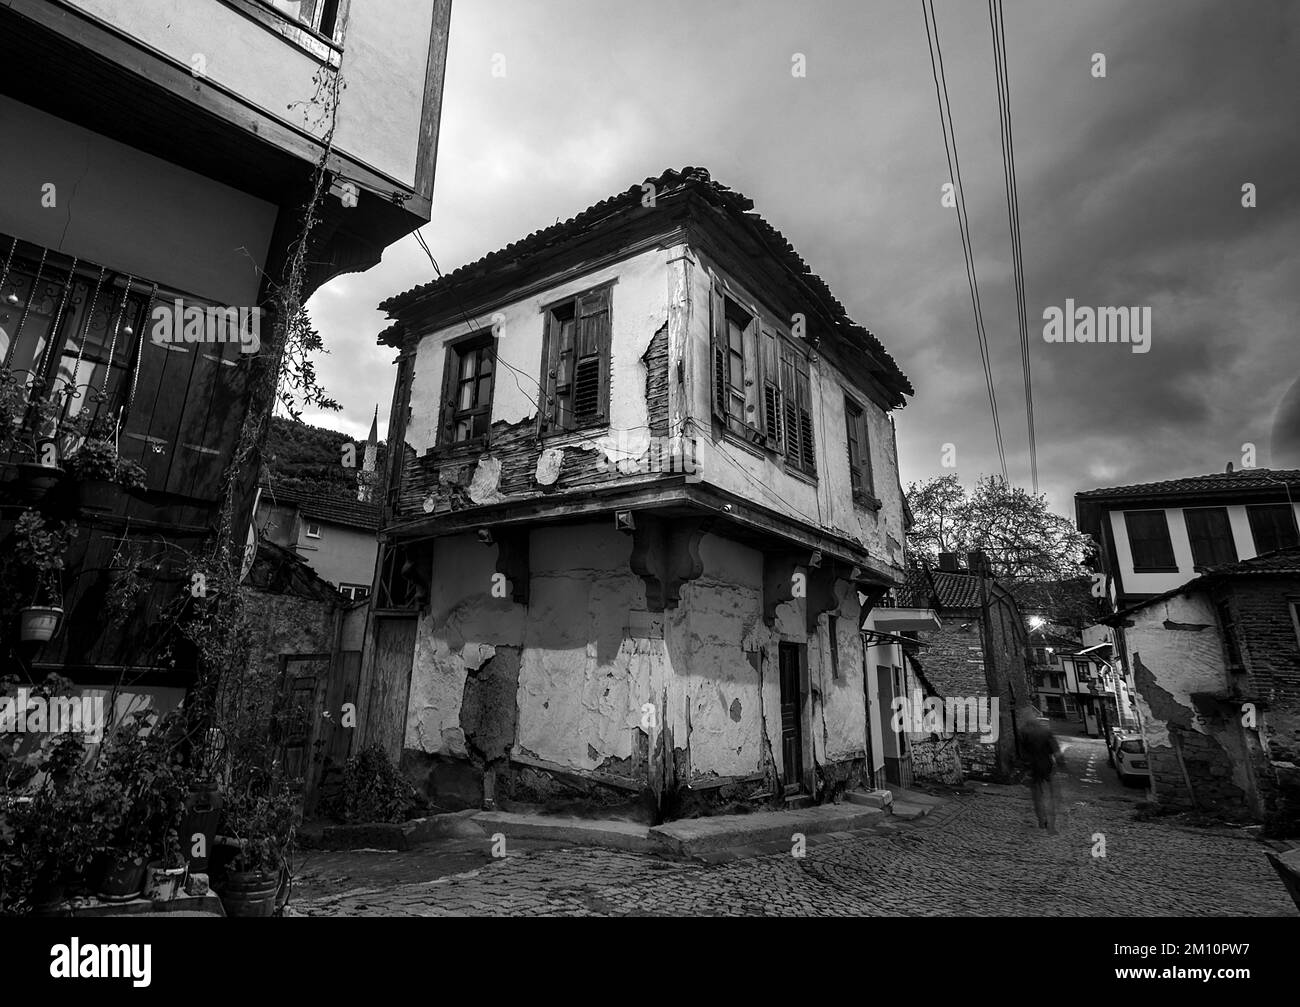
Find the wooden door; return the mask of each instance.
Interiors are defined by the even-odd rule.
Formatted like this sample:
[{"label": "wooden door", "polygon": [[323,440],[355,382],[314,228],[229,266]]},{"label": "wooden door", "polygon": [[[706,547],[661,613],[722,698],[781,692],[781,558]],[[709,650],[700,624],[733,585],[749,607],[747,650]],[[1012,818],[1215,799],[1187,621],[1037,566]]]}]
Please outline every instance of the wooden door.
[{"label": "wooden door", "polygon": [[800,789],[802,782],[803,759],[801,671],[801,645],[782,642],[779,646],[779,673],[782,735],[781,739],[785,789],[789,791]]},{"label": "wooden door", "polygon": [[399,761],[404,744],[409,690],[416,635],[416,619],[412,617],[378,617],[373,672],[369,687],[365,745],[379,744],[395,763]]}]

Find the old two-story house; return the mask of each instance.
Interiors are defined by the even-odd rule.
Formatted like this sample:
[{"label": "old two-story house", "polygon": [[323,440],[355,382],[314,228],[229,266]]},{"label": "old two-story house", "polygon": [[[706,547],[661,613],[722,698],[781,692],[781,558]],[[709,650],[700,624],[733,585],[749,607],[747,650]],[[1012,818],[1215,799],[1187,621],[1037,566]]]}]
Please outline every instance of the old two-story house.
[{"label": "old two-story house", "polygon": [[384,547],[362,680],[363,728],[368,739],[389,748],[440,804],[571,795],[598,802],[644,801],[668,818],[700,804],[802,793],[806,799],[870,780],[884,754],[868,720],[884,673],[863,644],[873,603],[901,574],[904,514],[892,417],[912,387],[876,337],[851,321],[827,287],[745,198],[696,168],[669,171],[382,305],[395,321],[379,338],[399,351],[391,446]]},{"label": "old two-story house", "polygon": [[[192,679],[197,657],[160,616],[188,582],[187,555],[198,554],[217,528],[223,480],[261,372],[276,366],[265,346],[276,323],[274,308],[321,165],[328,183],[306,249],[302,299],[335,274],[369,268],[385,247],[429,220],[450,6],[448,0],[377,4],[347,0],[195,0],[124,4],[113,0],[13,0],[0,6],[0,116],[7,140],[0,181],[0,363],[7,388],[42,390],[44,408],[21,401],[13,417],[14,443],[0,457],[0,548],[10,589],[0,590],[0,665],[37,677],[56,670],[89,687],[129,682],[134,695],[162,709],[176,704]],[[144,486],[121,494],[84,495],[71,465],[84,442],[70,430],[89,413],[120,459],[142,465]],[[15,525],[30,510],[53,528],[74,521],[77,529],[54,583],[34,592],[32,573],[12,563]],[[113,617],[106,601],[124,564],[144,574],[145,594]],[[242,547],[249,525],[258,466],[238,474],[233,532]],[[31,621],[17,610],[44,608]]]},{"label": "old two-story house", "polygon": [[1300,515],[1300,470],[1236,469],[1229,465],[1226,472],[1076,493],[1076,524],[1098,543],[1099,573],[1106,577],[1106,593],[1115,608],[1122,609],[1185,584],[1204,567],[1229,564],[1300,543],[1297,520]]},{"label": "old two-story house", "polygon": [[1258,817],[1282,813],[1288,799],[1295,808],[1293,765],[1297,751],[1295,674],[1300,630],[1295,614],[1299,470],[1231,469],[1225,472],[1155,483],[1089,491],[1075,496],[1079,527],[1099,540],[1101,574],[1107,577],[1114,614],[1101,621],[1114,629],[1121,676],[1132,684],[1148,752],[1154,794],[1162,802],[1199,806]]}]

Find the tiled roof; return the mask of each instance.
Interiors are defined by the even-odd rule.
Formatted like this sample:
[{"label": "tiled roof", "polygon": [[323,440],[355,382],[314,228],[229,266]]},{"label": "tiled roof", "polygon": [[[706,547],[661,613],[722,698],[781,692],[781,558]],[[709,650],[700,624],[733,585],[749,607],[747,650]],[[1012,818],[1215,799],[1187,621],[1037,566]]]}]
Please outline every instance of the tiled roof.
[{"label": "tiled roof", "polygon": [[934,570],[929,571],[927,580],[927,571],[914,569],[909,572],[903,585],[896,590],[899,607],[927,608],[931,606],[932,598],[936,597],[941,609],[977,609],[981,607],[981,578],[975,575]]},{"label": "tiled roof", "polygon": [[1206,588],[1212,583],[1225,578],[1259,576],[1287,576],[1300,578],[1300,546],[1270,552],[1236,563],[1207,568],[1198,576],[1178,587],[1146,599],[1103,618],[1098,621],[1110,625],[1116,625],[1122,622],[1129,614],[1176,596]]},{"label": "tiled roof", "polygon": [[1164,481],[1090,490],[1077,493],[1076,498],[1101,499],[1140,498],[1158,496],[1176,496],[1245,491],[1282,490],[1285,486],[1300,490],[1300,470],[1275,470],[1255,468],[1246,468],[1229,472],[1221,472]]},{"label": "tiled roof", "polygon": [[1236,563],[1206,568],[1200,579],[1214,578],[1227,576],[1280,575],[1300,575],[1300,547],[1291,547],[1267,553]]},{"label": "tiled roof", "polygon": [[263,499],[270,504],[296,506],[304,517],[341,525],[373,531],[380,527],[380,506],[376,503],[366,503],[353,499],[322,498],[317,494],[296,490],[263,488]]},{"label": "tiled roof", "polygon": [[[882,366],[886,383],[902,394],[914,395],[913,387],[877,338],[867,329],[853,322],[823,280],[812,270],[783,235],[753,210],[753,201],[724,185],[712,180],[706,168],[687,167],[680,170],[668,169],[656,178],[647,178],[660,201],[689,189],[751,231],[829,311],[842,335],[852,344],[870,353]],[[638,183],[626,191],[602,200],[566,221],[544,228],[439,278],[384,300],[378,307],[392,316],[421,298],[555,248],[599,229],[617,214],[640,207],[646,190]],[[394,344],[401,327],[392,325],[381,333],[380,341]]]}]

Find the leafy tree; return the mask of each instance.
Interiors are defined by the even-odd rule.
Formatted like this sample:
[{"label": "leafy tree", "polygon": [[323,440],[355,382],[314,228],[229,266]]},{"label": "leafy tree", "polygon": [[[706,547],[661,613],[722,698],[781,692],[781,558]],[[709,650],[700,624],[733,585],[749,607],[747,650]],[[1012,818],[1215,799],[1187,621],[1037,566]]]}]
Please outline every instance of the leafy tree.
[{"label": "leafy tree", "polygon": [[1028,608],[1050,611],[1053,621],[1080,624],[1080,615],[1091,608],[1089,570],[1083,563],[1095,547],[1091,537],[1077,530],[1069,518],[1049,511],[1045,495],[1035,495],[993,476],[981,477],[969,494],[954,474],[911,483],[906,496],[915,521],[907,536],[910,562],[937,565],[938,553],[982,551],[988,559],[991,572]]}]

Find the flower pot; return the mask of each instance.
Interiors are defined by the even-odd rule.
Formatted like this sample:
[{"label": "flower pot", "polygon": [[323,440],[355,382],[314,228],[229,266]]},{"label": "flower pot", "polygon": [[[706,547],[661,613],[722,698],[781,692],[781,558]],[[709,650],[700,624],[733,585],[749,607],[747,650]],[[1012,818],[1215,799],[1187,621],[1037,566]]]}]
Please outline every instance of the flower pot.
[{"label": "flower pot", "polygon": [[187,870],[185,866],[165,868],[162,861],[152,861],[147,866],[144,888],[144,897],[159,901],[170,901],[176,898],[183,886]]},{"label": "flower pot", "polygon": [[105,871],[98,888],[98,895],[101,900],[111,902],[125,902],[137,898],[140,894],[145,882],[146,866],[143,858],[125,859],[117,855],[111,855],[106,859]]},{"label": "flower pot", "polygon": [[246,872],[228,872],[218,891],[223,908],[228,917],[269,917],[275,914],[276,902],[282,881],[281,872],[245,871]]},{"label": "flower pot", "polygon": [[[214,846],[217,828],[224,802],[215,782],[205,781],[191,787],[185,802],[185,809],[178,832],[183,847],[190,852],[189,869],[192,873],[210,873],[210,853]],[[196,847],[195,839],[201,835],[203,856],[194,856],[193,851]]]},{"label": "flower pot", "polygon": [[21,462],[16,465],[19,496],[26,503],[36,503],[42,500],[46,495],[62,478],[64,474],[63,470],[56,466],[46,466],[29,462]]},{"label": "flower pot", "polygon": [[23,641],[36,642],[48,642],[58,630],[63,614],[62,607],[46,606],[29,606],[20,610],[20,637]]},{"label": "flower pot", "polygon": [[123,488],[118,484],[109,480],[97,479],[85,479],[77,482],[77,504],[82,510],[101,511],[111,511],[116,507],[123,494]]}]

